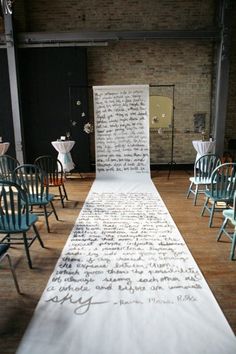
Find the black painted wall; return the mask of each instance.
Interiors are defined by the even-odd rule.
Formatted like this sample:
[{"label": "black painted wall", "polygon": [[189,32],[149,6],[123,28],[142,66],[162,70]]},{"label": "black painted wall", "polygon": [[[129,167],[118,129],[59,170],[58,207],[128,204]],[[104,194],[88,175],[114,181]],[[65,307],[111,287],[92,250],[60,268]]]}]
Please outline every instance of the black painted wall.
[{"label": "black painted wall", "polygon": [[[57,154],[50,142],[56,140],[70,130],[72,138],[76,143],[71,152],[73,160],[76,165],[75,170],[82,172],[86,172],[90,170],[89,154],[89,137],[83,130],[83,126],[87,121],[87,66],[86,49],[75,47],[65,47],[61,48],[21,48],[18,52],[20,85],[23,127],[25,139],[26,163],[32,163],[36,157],[46,154]],[[73,116],[75,113],[71,106],[77,102],[81,101],[81,107],[83,107],[83,115]],[[78,87],[78,96],[74,97],[72,102],[71,91],[71,87]],[[80,94],[81,87],[83,87],[83,94]]]}]

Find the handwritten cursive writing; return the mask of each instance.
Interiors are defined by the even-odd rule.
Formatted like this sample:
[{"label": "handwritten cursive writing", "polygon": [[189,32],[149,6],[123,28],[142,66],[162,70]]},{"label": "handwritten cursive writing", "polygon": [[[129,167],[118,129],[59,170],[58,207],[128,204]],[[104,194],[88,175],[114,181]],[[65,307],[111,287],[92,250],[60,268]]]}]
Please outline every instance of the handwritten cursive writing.
[{"label": "handwritten cursive writing", "polygon": [[74,313],[77,315],[82,315],[88,312],[91,306],[93,305],[97,305],[101,304],[108,303],[108,301],[94,302],[92,301],[93,297],[92,296],[84,300],[82,297],[76,298],[78,299],[73,299],[73,295],[68,293],[65,295],[66,296],[60,297],[57,295],[54,296],[44,301],[49,302],[51,302],[56,303],[62,305],[65,303],[76,304],[80,304],[74,309]]}]

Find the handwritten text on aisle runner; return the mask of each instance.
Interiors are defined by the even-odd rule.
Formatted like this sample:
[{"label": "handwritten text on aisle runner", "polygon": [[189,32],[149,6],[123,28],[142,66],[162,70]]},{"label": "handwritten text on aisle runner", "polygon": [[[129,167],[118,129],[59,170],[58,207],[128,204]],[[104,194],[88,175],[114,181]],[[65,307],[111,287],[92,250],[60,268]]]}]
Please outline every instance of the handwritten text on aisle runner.
[{"label": "handwritten text on aisle runner", "polygon": [[[74,314],[81,315],[85,313],[94,305],[110,303],[114,305],[155,304],[172,304],[180,302],[197,301],[197,290],[201,290],[201,275],[198,268],[189,263],[189,253],[182,239],[168,216],[167,210],[163,208],[156,196],[151,193],[99,193],[93,192],[86,203],[69,244],[64,253],[47,289],[45,301],[57,303],[62,305],[66,303],[74,306]],[[56,292],[57,296],[50,295]],[[190,292],[194,289],[194,295]]]}]

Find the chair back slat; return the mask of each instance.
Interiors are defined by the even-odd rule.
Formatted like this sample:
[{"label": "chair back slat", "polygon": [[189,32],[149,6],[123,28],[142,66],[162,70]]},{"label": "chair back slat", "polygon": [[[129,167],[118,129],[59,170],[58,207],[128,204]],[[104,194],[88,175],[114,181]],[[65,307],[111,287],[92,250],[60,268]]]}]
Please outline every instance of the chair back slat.
[{"label": "chair back slat", "polygon": [[221,160],[220,159],[217,155],[213,154],[208,154],[200,157],[196,162],[194,166],[194,176],[200,183],[200,181],[207,182],[205,181],[210,181],[211,175],[214,169],[221,164]]},{"label": "chair back slat", "polygon": [[235,169],[232,169],[230,177],[230,181],[229,188],[230,194],[234,194],[236,190],[236,173]]},{"label": "chair back slat", "polygon": [[234,192],[233,205],[233,218],[236,222],[236,191]]},{"label": "chair back slat", "polygon": [[14,181],[14,171],[16,167],[20,165],[19,161],[16,159],[10,156],[5,154],[0,156],[0,180],[6,180],[15,182]]},{"label": "chair back slat", "polygon": [[21,185],[23,189],[27,192],[29,203],[33,203],[34,202],[38,203],[43,200],[44,195],[47,199],[48,195],[48,188],[46,183],[45,185],[45,180],[47,180],[47,176],[46,175],[41,169],[39,166],[32,164],[25,164],[18,166],[15,170],[15,178],[17,183]]},{"label": "chair back slat", "polygon": [[64,209],[64,199],[68,200],[68,198],[64,183],[65,181],[65,175],[61,161],[54,157],[50,155],[43,155],[35,159],[34,163],[41,168],[44,172],[46,176],[44,182],[45,186],[48,188],[58,188],[59,193],[59,197],[61,201],[62,206]]},{"label": "chair back slat", "polygon": [[[10,233],[19,231],[23,227],[29,224],[29,210],[28,205],[27,196],[20,186],[13,182],[9,181],[0,180],[0,232],[8,232]],[[22,217],[23,213],[25,217],[24,220],[24,224],[22,224]]]},{"label": "chair back slat", "polygon": [[39,166],[47,175],[49,185],[56,185],[63,182],[64,178],[63,166],[59,160],[50,155],[39,156],[35,161],[35,164]]},{"label": "chair back slat", "polygon": [[220,199],[229,201],[232,200],[233,202],[233,198],[236,188],[236,163],[224,163],[226,164],[222,164],[216,168],[215,169],[212,174],[211,179],[211,187],[210,185],[212,195]]}]

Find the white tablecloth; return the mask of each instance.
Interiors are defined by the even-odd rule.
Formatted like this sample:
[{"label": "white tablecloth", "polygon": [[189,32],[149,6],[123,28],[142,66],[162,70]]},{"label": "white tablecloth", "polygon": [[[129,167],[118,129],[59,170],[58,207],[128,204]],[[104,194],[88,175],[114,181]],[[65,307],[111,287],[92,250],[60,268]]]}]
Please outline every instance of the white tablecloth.
[{"label": "white tablecloth", "polygon": [[10,143],[8,142],[4,142],[6,143],[0,143],[0,155],[4,155],[7,151],[10,145]]},{"label": "white tablecloth", "polygon": [[197,152],[196,161],[202,156],[206,154],[213,153],[214,153],[215,147],[215,141],[209,141],[195,140],[197,141],[192,141],[193,146]]},{"label": "white tablecloth", "polygon": [[54,146],[53,147],[58,151],[58,160],[62,163],[64,172],[68,172],[71,171],[74,167],[75,166],[71,156],[71,154],[70,152],[73,147],[75,143],[75,141],[67,140],[65,141],[54,141],[50,143]]}]

